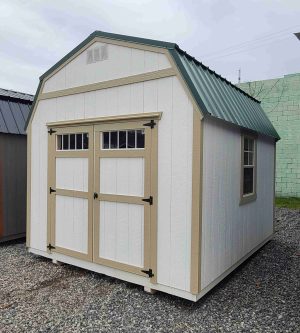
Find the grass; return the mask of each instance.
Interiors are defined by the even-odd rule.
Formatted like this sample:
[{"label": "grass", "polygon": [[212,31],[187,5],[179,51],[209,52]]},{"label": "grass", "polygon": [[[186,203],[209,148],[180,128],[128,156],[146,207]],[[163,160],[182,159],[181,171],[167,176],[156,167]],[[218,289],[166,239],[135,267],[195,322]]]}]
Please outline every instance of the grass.
[{"label": "grass", "polygon": [[292,197],[278,197],[275,199],[275,203],[276,207],[285,208],[300,209],[300,198]]}]

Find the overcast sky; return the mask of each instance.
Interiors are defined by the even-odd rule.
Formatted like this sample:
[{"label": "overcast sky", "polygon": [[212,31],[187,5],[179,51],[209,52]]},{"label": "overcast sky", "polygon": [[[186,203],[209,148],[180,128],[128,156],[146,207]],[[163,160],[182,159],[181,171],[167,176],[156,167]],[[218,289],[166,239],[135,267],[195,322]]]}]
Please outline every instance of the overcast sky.
[{"label": "overcast sky", "polygon": [[300,41],[291,33],[300,31],[300,0],[175,0],[171,1],[161,0],[50,0],[0,0],[0,87],[34,94],[38,84],[38,77],[95,30],[124,34],[173,42],[229,80],[236,83],[238,79],[238,69],[241,68],[242,81],[266,79],[278,77],[292,73],[300,72]]}]

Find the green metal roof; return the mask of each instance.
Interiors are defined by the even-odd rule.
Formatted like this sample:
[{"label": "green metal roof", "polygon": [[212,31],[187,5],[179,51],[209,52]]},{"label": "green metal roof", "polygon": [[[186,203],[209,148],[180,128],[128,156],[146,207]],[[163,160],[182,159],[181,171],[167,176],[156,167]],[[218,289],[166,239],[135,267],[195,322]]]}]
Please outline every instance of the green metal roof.
[{"label": "green metal roof", "polygon": [[[42,80],[72,56],[89,42],[96,37],[100,37],[110,39],[123,41],[168,49],[180,72],[201,110],[204,117],[214,117],[250,130],[270,136],[276,139],[281,139],[263,110],[259,102],[248,94],[213,71],[179,48],[178,44],[154,40],[141,38],[98,31],[95,31],[86,39],[63,58],[40,77],[40,83],[36,93],[34,101],[32,105],[33,110],[41,85]],[[29,124],[29,116],[25,127]]]}]

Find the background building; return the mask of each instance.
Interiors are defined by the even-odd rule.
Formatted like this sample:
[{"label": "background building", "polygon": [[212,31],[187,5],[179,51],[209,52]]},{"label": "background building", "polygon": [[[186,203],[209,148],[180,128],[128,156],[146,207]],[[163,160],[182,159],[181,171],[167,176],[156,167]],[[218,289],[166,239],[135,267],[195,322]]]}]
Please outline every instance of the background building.
[{"label": "background building", "polygon": [[26,224],[26,149],[26,134],[24,129],[27,118],[29,114],[30,107],[34,96],[0,88],[0,242],[25,236]]},{"label": "background building", "polygon": [[261,101],[261,105],[269,117],[280,136],[281,140],[276,144],[276,155],[277,159],[276,168],[276,196],[287,196],[300,197],[300,73],[286,75],[281,78],[260,81],[248,82],[237,85],[251,95]]}]

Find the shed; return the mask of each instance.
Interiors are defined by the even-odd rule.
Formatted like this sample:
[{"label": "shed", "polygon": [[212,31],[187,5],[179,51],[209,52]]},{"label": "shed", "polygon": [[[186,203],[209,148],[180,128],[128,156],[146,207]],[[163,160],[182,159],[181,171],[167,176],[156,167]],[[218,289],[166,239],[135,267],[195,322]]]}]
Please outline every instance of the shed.
[{"label": "shed", "polygon": [[96,31],[41,76],[28,124],[28,177],[27,246],[30,252],[59,261],[111,276],[143,286],[148,291],[158,290],[191,300],[195,302],[269,240],[273,235],[274,201],[275,144],[279,137],[257,100],[223,78],[172,43]]},{"label": "shed", "polygon": [[24,127],[30,111],[30,107],[34,96],[0,88],[0,242],[17,238],[24,237],[26,229],[26,167],[27,163],[26,158],[26,134]]}]

